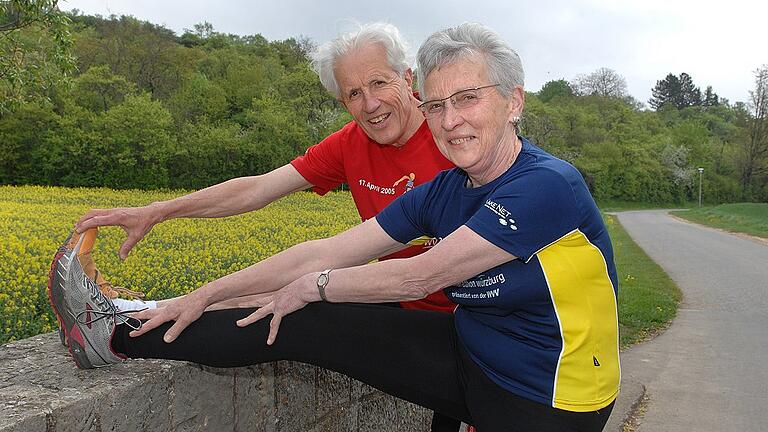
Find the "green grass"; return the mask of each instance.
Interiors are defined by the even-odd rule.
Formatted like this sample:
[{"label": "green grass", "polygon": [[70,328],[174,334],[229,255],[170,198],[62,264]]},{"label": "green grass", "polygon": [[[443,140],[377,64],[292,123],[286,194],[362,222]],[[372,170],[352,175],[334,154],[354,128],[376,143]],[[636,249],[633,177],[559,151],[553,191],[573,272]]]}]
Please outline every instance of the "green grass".
[{"label": "green grass", "polygon": [[760,237],[768,238],[768,203],[739,203],[735,204],[724,204],[712,207],[693,208],[689,210],[672,212],[676,216],[698,223],[722,229],[733,232],[738,232]]},{"label": "green grass", "polygon": [[669,203],[655,204],[643,202],[634,202],[610,200],[598,201],[598,205],[601,210],[605,212],[614,212],[635,210],[658,209],[673,209],[689,208],[693,207],[696,203]]},{"label": "green grass", "polygon": [[614,216],[606,215],[606,222],[613,244],[619,284],[619,296],[618,303],[620,327],[620,345],[624,347],[649,339],[667,327],[676,314],[678,304],[681,298],[681,294],[678,288],[660,267],[647,256],[637,244],[633,241]]}]

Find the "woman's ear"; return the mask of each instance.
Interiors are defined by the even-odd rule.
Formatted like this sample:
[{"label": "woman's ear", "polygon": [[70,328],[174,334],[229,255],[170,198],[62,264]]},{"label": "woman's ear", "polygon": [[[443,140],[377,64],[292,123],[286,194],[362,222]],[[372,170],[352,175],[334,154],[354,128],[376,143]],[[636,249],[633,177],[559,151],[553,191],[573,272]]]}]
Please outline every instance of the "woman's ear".
[{"label": "woman's ear", "polygon": [[523,87],[518,85],[513,90],[508,102],[509,120],[512,123],[514,118],[518,122],[523,113],[525,93]]}]

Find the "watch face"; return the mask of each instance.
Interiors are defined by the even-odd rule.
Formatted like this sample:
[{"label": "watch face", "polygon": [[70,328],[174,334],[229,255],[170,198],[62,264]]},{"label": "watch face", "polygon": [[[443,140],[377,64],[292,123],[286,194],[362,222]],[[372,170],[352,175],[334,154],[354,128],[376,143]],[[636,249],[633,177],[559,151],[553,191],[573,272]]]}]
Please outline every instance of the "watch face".
[{"label": "watch face", "polygon": [[328,280],[328,275],[326,274],[320,274],[317,280],[317,284],[320,286],[323,286],[327,284]]}]

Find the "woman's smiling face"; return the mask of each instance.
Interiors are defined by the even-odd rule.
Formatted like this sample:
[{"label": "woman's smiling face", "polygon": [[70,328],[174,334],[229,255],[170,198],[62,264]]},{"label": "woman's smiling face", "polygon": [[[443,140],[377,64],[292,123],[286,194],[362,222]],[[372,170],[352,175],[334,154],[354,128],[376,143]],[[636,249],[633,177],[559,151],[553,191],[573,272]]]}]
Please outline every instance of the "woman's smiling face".
[{"label": "woman's smiling face", "polygon": [[[516,88],[510,97],[506,98],[498,91],[498,87],[490,87],[477,91],[478,100],[476,104],[457,110],[450,101],[445,101],[445,106],[440,114],[427,120],[440,151],[457,166],[463,169],[474,179],[499,176],[503,171],[497,173],[502,165],[506,163],[505,170],[509,167],[508,155],[511,154],[517,139],[512,119],[522,113],[522,87]],[[489,81],[485,60],[478,54],[434,69],[425,79],[423,100],[435,100],[447,97],[462,90],[495,84]]]}]

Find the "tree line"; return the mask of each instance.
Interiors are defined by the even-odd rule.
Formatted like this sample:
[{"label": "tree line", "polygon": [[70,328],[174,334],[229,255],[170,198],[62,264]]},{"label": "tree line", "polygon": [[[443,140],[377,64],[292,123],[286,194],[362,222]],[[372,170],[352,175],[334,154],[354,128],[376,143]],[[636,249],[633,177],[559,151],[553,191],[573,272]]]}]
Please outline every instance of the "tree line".
[{"label": "tree line", "polygon": [[626,93],[626,84],[617,72],[603,68],[586,76],[577,77],[570,82],[562,79],[546,83],[539,92],[527,95],[523,132],[552,152],[574,164],[583,174],[596,198],[657,203],[695,201],[698,196],[698,168],[703,168],[704,198],[710,202],[761,201],[768,200],[768,88],[768,65],[764,65],[755,72],[754,88],[747,103],[740,102],[732,103],[718,96],[709,85],[703,94],[687,73],[670,74],[656,83],[648,109]]},{"label": "tree line", "polygon": [[[286,163],[351,119],[340,104],[325,91],[307,64],[314,42],[302,37],[271,41],[260,35],[240,36],[216,32],[210,23],[199,23],[179,36],[167,28],[127,16],[91,16],[57,11],[55,0],[11,0],[0,13],[0,183],[125,188],[199,188],[237,176],[259,174]],[[766,125],[768,66],[756,71],[755,88],[748,103],[732,103],[719,97],[710,86],[703,94],[688,74],[670,74],[658,81],[648,108],[627,94],[625,79],[606,67],[569,81],[557,80],[546,83],[538,92],[527,92],[522,133],[549,151],[571,162],[581,171],[597,199],[666,203],[690,201],[697,197],[697,168],[704,168],[705,200],[713,202],[768,200],[768,129]]]}]

